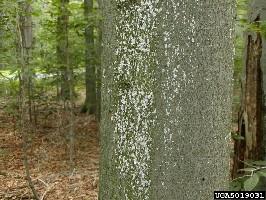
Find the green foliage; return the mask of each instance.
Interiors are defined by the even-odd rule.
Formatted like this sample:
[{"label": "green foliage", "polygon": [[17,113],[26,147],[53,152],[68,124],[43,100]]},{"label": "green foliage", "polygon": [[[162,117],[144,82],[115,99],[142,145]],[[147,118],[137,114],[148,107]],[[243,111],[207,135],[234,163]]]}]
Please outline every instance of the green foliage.
[{"label": "green foliage", "polygon": [[245,138],[237,133],[233,132],[231,134],[232,139],[237,140],[244,140]]},{"label": "green foliage", "polygon": [[257,32],[261,33],[262,36],[266,38],[266,21],[260,21],[260,20],[253,22],[249,22],[247,18],[247,14],[248,6],[250,1],[248,0],[238,0],[237,7],[237,36],[238,36],[244,32],[246,31]]},{"label": "green foliage", "polygon": [[260,178],[261,177],[262,177],[266,178],[266,161],[249,161],[245,163],[248,167],[240,170],[238,171],[246,173],[242,176],[233,180],[230,184],[230,190],[235,191],[251,191],[258,185]]},{"label": "green foliage", "polygon": [[240,103],[240,96],[241,88],[240,86],[241,82],[242,68],[243,70],[244,61],[243,54],[244,56],[245,37],[244,39],[245,24],[247,21],[248,4],[249,0],[237,0],[237,9],[235,39],[235,48],[234,69],[234,86],[233,107],[233,121],[236,122],[238,117],[237,114],[239,109]]},{"label": "green foliage", "polygon": [[235,62],[234,77],[237,82],[239,79],[240,74],[242,70],[243,64],[243,59],[244,41],[243,34],[245,30],[245,25],[247,21],[247,20],[248,0],[238,0],[237,3],[237,9],[236,28],[236,36],[235,45],[236,49]]},{"label": "green foliage", "polygon": [[[36,92],[45,88],[45,90],[54,90],[60,80],[59,71],[60,67],[57,63],[57,56],[56,52],[57,48],[57,22],[59,11],[59,0],[31,0],[32,10],[34,41],[34,46],[31,53],[30,72],[33,79],[34,87]],[[94,8],[92,14],[84,18],[84,8],[83,1],[73,0],[68,4],[69,16],[69,43],[68,41],[70,59],[69,60],[70,65],[74,69],[75,85],[80,84],[84,84],[84,70],[85,64],[84,60],[85,50],[85,42],[84,35],[86,26],[91,25],[97,26],[100,22],[101,18],[97,1],[94,2]],[[18,6],[19,0],[0,0],[0,35],[1,39],[0,44],[0,70],[5,71],[10,76],[9,74],[17,73],[20,68],[17,55],[18,20],[20,11]],[[8,93],[13,89],[12,93],[18,94],[18,75],[12,76],[12,81],[0,75],[0,82],[3,87],[0,88],[0,92],[3,96],[8,89]],[[97,54],[93,59],[95,63],[99,63]],[[97,29],[94,33],[94,37],[98,37]]]},{"label": "green foliage", "polygon": [[245,191],[250,191],[254,189],[255,188],[259,181],[259,177],[257,173],[255,173],[251,175],[248,179],[244,181],[244,187]]},{"label": "green foliage", "polygon": [[0,39],[1,37],[0,44],[0,69],[9,68],[13,69],[16,64],[16,58],[15,60],[14,56],[16,53],[16,33],[16,20],[18,9],[16,5],[16,1],[14,0],[4,0],[0,1]]}]

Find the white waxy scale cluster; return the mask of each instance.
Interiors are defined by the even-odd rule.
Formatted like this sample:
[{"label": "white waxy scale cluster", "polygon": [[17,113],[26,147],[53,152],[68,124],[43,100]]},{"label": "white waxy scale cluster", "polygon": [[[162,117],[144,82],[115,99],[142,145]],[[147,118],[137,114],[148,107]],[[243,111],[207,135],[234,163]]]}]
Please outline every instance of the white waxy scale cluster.
[{"label": "white waxy scale cluster", "polygon": [[116,51],[116,60],[114,64],[114,81],[117,86],[117,101],[116,109],[111,118],[115,126],[114,134],[115,136],[114,142],[115,146],[115,159],[117,170],[119,171],[123,185],[117,186],[124,191],[125,199],[149,199],[149,191],[151,182],[149,176],[151,141],[151,130],[154,125],[154,120],[156,112],[154,105],[154,96],[152,88],[154,78],[151,74],[151,58],[153,58],[153,52],[151,52],[151,41],[153,37],[152,33],[155,26],[154,20],[159,10],[155,9],[159,0],[143,0],[138,3],[134,3],[134,1],[124,0],[117,0],[116,4],[125,5],[128,7],[117,8],[117,14],[116,35],[118,44]]}]

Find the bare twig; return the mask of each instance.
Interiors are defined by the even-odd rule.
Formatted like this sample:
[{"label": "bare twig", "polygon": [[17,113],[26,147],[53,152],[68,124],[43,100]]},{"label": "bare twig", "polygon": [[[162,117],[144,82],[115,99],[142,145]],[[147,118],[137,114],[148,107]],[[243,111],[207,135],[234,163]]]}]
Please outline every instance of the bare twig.
[{"label": "bare twig", "polygon": [[[251,164],[241,160],[238,160],[241,162],[250,167],[255,168],[250,170],[249,169],[250,175],[246,175],[239,177],[235,179],[233,179],[233,181],[237,179],[242,178],[248,176],[253,176],[255,172],[256,173],[258,171],[265,169],[266,169],[266,166],[261,166],[259,167],[255,165]],[[238,170],[241,171],[246,171],[244,170],[245,168],[243,169]]]},{"label": "bare twig", "polygon": [[245,177],[251,177],[253,175],[244,175],[240,177],[238,177],[232,180],[233,181],[235,181],[241,179]]},{"label": "bare twig", "polygon": [[46,182],[39,178],[36,179],[41,182],[47,187],[49,186]]},{"label": "bare twig", "polygon": [[40,200],[44,200],[45,196],[52,188],[53,187],[58,183],[54,183],[53,185],[49,186],[45,192],[43,194],[40,199]]}]

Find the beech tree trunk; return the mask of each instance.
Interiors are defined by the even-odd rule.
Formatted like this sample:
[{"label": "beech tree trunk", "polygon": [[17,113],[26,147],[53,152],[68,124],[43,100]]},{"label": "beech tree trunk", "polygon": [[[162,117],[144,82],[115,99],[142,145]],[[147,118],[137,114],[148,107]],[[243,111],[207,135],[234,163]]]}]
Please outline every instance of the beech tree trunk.
[{"label": "beech tree trunk", "polygon": [[113,1],[103,0],[103,6],[104,20],[103,24],[102,107],[101,130],[101,160],[99,200],[109,199],[116,200],[128,199],[133,200],[159,199],[174,200],[184,199],[189,200],[202,200],[213,199],[213,190],[226,190],[229,184],[229,150],[231,110],[233,51],[235,6],[234,1],[228,0],[185,1],[175,0],[171,1],[137,0],[126,1],[122,0]]}]

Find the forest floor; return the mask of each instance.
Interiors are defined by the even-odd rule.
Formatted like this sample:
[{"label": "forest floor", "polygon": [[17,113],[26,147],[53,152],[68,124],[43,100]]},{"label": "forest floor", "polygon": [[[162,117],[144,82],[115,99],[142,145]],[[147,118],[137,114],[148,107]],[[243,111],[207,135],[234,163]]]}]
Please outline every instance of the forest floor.
[{"label": "forest floor", "polygon": [[[30,171],[33,182],[39,195],[42,200],[84,200],[94,200],[98,199],[97,195],[98,191],[99,152],[98,126],[96,120],[91,116],[84,114],[80,114],[77,110],[75,118],[75,168],[70,170],[68,147],[68,142],[65,131],[66,127],[59,129],[57,125],[59,120],[56,113],[51,115],[45,119],[40,119],[36,127],[31,135],[30,144],[28,148],[28,157],[30,165]],[[25,169],[23,164],[22,139],[21,135],[15,126],[16,122],[12,116],[7,113],[2,109],[0,109],[0,200],[20,200],[33,199],[33,196],[28,186],[25,176]]]},{"label": "forest floor", "polygon": [[[30,171],[33,182],[41,200],[98,200],[99,160],[99,146],[98,125],[95,117],[80,113],[80,108],[78,105],[75,111],[75,167],[71,171],[69,160],[69,141],[67,136],[68,124],[64,124],[66,113],[60,113],[61,108],[54,102],[47,102],[43,104],[38,104],[39,108],[37,110],[37,125],[32,130],[30,141],[27,154],[29,159]],[[14,109],[11,100],[0,98],[0,200],[29,200],[34,198],[28,184],[25,174],[25,168],[23,164],[22,136],[17,127],[18,122],[16,119],[16,104]],[[237,131],[237,123],[233,123],[232,129],[233,133]],[[82,100],[76,104],[81,106]],[[231,149],[235,145],[232,142]]]}]

